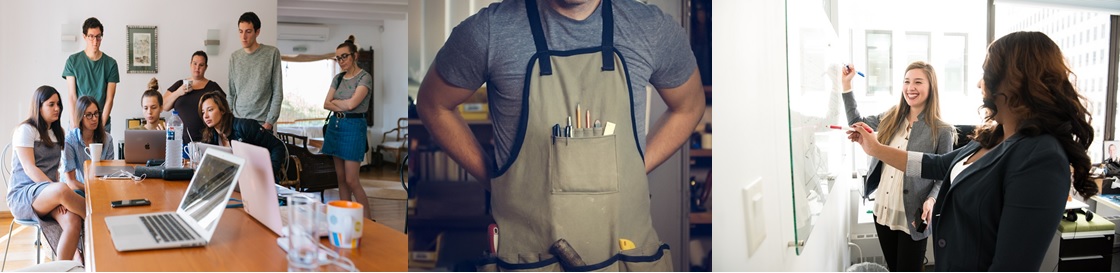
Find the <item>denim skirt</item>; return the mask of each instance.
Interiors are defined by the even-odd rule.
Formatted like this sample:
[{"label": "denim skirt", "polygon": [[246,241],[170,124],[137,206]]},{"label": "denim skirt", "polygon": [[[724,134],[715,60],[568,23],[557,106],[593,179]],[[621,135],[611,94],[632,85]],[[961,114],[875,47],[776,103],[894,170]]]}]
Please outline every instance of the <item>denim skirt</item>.
[{"label": "denim skirt", "polygon": [[324,144],[321,153],[334,156],[344,160],[362,162],[364,158],[365,153],[368,148],[368,143],[366,135],[367,128],[365,119],[361,118],[340,118],[336,116],[331,116],[326,127],[326,132],[324,132]]}]

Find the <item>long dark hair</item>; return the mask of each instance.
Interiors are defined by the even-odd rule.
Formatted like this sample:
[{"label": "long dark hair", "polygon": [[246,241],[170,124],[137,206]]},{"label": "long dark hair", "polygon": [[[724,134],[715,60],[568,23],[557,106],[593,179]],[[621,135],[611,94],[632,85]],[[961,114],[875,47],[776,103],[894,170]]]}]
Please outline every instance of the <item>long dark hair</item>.
[{"label": "long dark hair", "polygon": [[[100,118],[101,108],[96,102],[94,98],[90,96],[83,96],[78,98],[77,105],[77,109],[73,110],[80,114],[77,116],[84,119],[84,112],[88,107],[93,106],[97,109],[99,118]],[[105,130],[102,122],[99,119],[96,126],[93,130],[93,138],[94,142],[99,143],[105,143]],[[82,121],[79,121],[79,127],[81,127],[83,123]],[[86,128],[81,128],[79,132],[80,132]]]},{"label": "long dark hair", "polygon": [[[231,129],[234,117],[223,93],[216,91],[212,91],[202,95],[199,101],[198,112],[200,116],[205,114],[202,106],[205,101],[212,99],[217,107],[223,114],[215,126],[219,128],[227,137],[233,133]],[[203,129],[203,140],[208,141],[217,137],[218,133],[215,128],[208,127]],[[220,138],[218,143],[209,143],[212,144],[220,144]]]},{"label": "long dark hair", "polygon": [[[31,109],[29,118],[22,122],[30,125],[36,128],[40,136],[40,142],[44,143],[47,147],[53,147],[55,142],[46,134],[49,129],[55,136],[56,140],[60,141],[64,140],[64,133],[61,127],[61,114],[64,108],[61,102],[61,97],[56,89],[48,85],[44,85],[37,88],[32,98],[32,105],[35,106]],[[48,124],[41,115],[41,110],[45,102],[53,96],[58,96],[60,100],[58,105],[60,115],[58,119]]]},{"label": "long dark hair", "polygon": [[[1071,80],[1072,72],[1067,65],[1058,45],[1042,32],[1015,32],[998,39],[989,46],[986,60],[983,65],[985,94],[983,99],[984,106],[988,111],[985,124],[978,128],[973,137],[982,147],[991,148],[1002,142],[1004,135],[1002,125],[992,122],[996,114],[1003,111],[1022,117],[1017,133],[1028,137],[1046,134],[1054,136],[1061,144],[1073,169],[1073,186],[1082,197],[1089,198],[1097,193],[1097,185],[1089,179],[1090,160],[1087,151],[1094,138],[1091,117],[1084,104],[1086,99],[1077,92]],[[1007,109],[997,109],[994,100],[1001,96],[1007,100]]]}]

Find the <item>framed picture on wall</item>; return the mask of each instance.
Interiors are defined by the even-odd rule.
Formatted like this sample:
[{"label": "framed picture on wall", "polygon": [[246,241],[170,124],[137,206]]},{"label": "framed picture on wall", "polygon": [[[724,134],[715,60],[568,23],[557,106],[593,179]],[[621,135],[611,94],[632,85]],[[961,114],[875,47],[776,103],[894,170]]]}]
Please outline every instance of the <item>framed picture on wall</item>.
[{"label": "framed picture on wall", "polygon": [[1103,147],[1104,145],[1103,157],[1100,162],[1110,162],[1108,161],[1116,162],[1120,162],[1120,141],[1105,141]]},{"label": "framed picture on wall", "polygon": [[158,64],[157,51],[157,26],[139,26],[129,25],[127,28],[127,40],[128,64],[127,73],[157,73]]}]

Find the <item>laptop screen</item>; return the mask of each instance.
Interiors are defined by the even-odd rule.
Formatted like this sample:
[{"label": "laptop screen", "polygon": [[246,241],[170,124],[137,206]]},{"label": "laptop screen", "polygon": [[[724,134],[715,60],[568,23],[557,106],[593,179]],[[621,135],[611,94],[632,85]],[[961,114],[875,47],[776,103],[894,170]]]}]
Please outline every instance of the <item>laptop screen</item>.
[{"label": "laptop screen", "polygon": [[215,227],[227,202],[227,197],[239,173],[240,164],[230,161],[211,152],[205,155],[201,164],[196,170],[186,194],[179,208],[184,211],[192,218],[197,221],[198,225],[208,231],[212,231]]}]

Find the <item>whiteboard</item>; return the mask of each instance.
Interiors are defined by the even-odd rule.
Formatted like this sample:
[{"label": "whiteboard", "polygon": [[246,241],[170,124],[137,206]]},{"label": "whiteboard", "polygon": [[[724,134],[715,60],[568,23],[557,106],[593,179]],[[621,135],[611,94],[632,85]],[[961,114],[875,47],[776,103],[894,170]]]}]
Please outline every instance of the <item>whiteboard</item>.
[{"label": "whiteboard", "polygon": [[845,170],[842,163],[847,155],[844,143],[848,141],[843,131],[830,129],[828,125],[840,125],[846,127],[840,91],[840,73],[846,56],[827,14],[820,5],[796,5],[787,1],[788,106],[792,181],[794,200],[795,242],[802,242],[797,249],[798,255],[805,245],[832,189],[835,177]]}]

